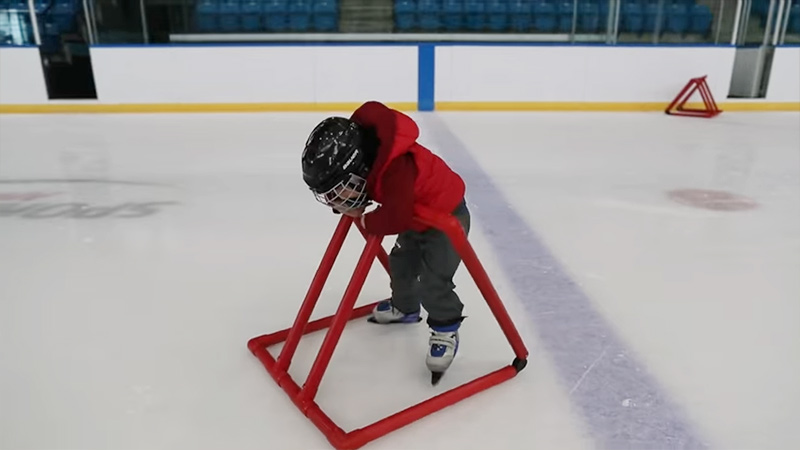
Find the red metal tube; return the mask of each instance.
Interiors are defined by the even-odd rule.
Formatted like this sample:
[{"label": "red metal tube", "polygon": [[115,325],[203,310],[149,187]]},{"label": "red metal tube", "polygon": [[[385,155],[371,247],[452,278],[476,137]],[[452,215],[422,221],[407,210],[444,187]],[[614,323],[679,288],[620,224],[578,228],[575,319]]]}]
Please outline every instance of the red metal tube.
[{"label": "red metal tube", "polygon": [[272,355],[264,348],[258,348],[253,350],[253,354],[258,358],[267,371],[276,381],[279,385],[281,384],[280,379],[282,374],[286,375],[286,372],[276,371],[276,362]]},{"label": "red metal tube", "polygon": [[265,351],[262,351],[257,355],[269,372],[278,383],[301,412],[310,419],[332,444],[342,442],[345,437],[344,431],[335,424],[319,407],[316,403],[312,401],[306,402],[300,397],[301,389],[286,372],[276,371],[274,361],[269,353]]},{"label": "red metal tube", "polygon": [[[256,348],[265,348],[285,341],[290,333],[291,327],[283,330],[269,334],[253,338],[248,343],[248,347],[252,353]],[[333,315],[318,319],[308,323],[304,328],[303,334],[309,334],[327,328],[330,324],[334,316]],[[353,310],[350,316],[350,320],[360,318],[369,315],[378,302],[375,302],[359,307]]]},{"label": "red metal tube", "polygon": [[307,379],[300,394],[303,400],[310,401],[315,397],[321,379],[329,363],[336,345],[351,314],[358,296],[362,288],[382,240],[382,236],[371,236],[369,237],[339,306],[334,316],[329,330],[324,339],[316,359],[311,368]]},{"label": "red metal tube", "polygon": [[424,207],[415,208],[417,222],[440,229],[447,235],[461,257],[463,263],[472,276],[479,290],[482,294],[511,346],[516,356],[521,359],[527,359],[528,351],[521,337],[480,261],[469,242],[465,233],[459,222],[451,215],[446,215]]},{"label": "red metal tube", "polygon": [[[515,363],[396,413],[361,429],[346,433],[333,422],[313,400],[347,322],[352,319],[368,315],[376,303],[353,308],[376,256],[388,271],[388,257],[381,246],[382,236],[370,236],[357,224],[358,228],[366,239],[366,244],[335,315],[309,322],[318,297],[344,241],[352,219],[343,216],[327,249],[292,327],[288,329],[251,339],[247,346],[296,405],[326,437],[333,447],[339,450],[352,450],[446,407],[514,377],[520,367]],[[458,252],[504,332],[518,359],[527,358],[527,349],[459,223],[453,216],[421,208],[414,219],[419,223],[438,228],[446,233]],[[302,335],[321,330],[330,326],[302,389],[288,374],[288,367]],[[279,343],[286,338],[286,345],[276,360],[267,350],[267,346]]]},{"label": "red metal tube", "polygon": [[287,394],[295,404],[312,422],[331,442],[342,440],[345,435],[344,431],[335,424],[320,408],[314,401],[305,401],[301,394],[302,390],[292,379],[287,377],[286,381],[282,386]]},{"label": "red metal tube", "polygon": [[682,100],[682,98],[690,88],[694,80],[690,80],[684,87],[671,103],[668,106],[665,111],[669,114],[674,107]]},{"label": "red metal tube", "polygon": [[424,417],[445,408],[477,393],[513,378],[517,373],[513,367],[507,366],[498,370],[424,401],[392,415],[361,429],[354,430],[347,434],[347,447],[351,449],[359,448],[369,442],[396,430]]},{"label": "red metal tube", "polygon": [[344,431],[335,424],[320,408],[315,402],[303,402],[300,398],[301,389],[289,375],[287,372],[276,371],[276,366],[275,361],[270,353],[262,348],[254,350],[253,354],[259,359],[278,385],[282,387],[286,394],[304,415],[309,418],[312,422],[323,434],[336,449],[343,449],[346,438]]},{"label": "red metal tube", "polygon": [[284,371],[288,370],[290,364],[306,325],[310,318],[320,294],[343,244],[349,228],[353,221],[351,217],[342,215],[312,281],[302,305],[279,356],[277,360],[278,369]]},{"label": "red metal tube", "polygon": [[347,448],[346,442],[347,438],[346,433],[333,422],[320,408],[316,403],[312,402],[309,408],[306,412],[306,415],[311,421],[325,436],[334,448],[339,450],[343,450]]},{"label": "red metal tube", "polygon": [[709,116],[717,115],[720,111],[711,93],[710,88],[707,83],[704,79],[700,86],[702,96],[707,109],[709,110]]},{"label": "red metal tube", "polygon": [[[391,273],[390,269],[388,256],[382,246],[379,247],[377,256],[381,264],[389,275]],[[368,239],[370,236],[366,231],[360,224],[358,221],[354,221],[354,223],[365,239]]]},{"label": "red metal tube", "polygon": [[474,278],[475,282],[504,333],[516,356],[521,359],[526,359],[529,354],[516,327],[501,300],[473,249],[466,240],[462,240],[462,257],[465,265]]},{"label": "red metal tube", "polygon": [[[707,76],[703,76],[690,79],[689,81],[665,110],[666,114],[684,116],[711,118],[717,116],[722,112],[716,103],[707,82]],[[692,108],[686,108],[685,105],[694,93],[699,91],[702,98],[704,109]]]}]

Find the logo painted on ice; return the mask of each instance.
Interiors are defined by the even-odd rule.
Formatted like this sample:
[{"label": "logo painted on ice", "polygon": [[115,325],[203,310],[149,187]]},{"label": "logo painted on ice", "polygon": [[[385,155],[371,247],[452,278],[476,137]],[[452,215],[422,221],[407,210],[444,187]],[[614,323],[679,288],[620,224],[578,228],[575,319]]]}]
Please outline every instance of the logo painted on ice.
[{"label": "logo painted on ice", "polygon": [[[0,180],[0,189],[8,186],[14,189],[0,191],[0,218],[41,219],[63,218],[70,219],[90,219],[113,218],[126,219],[147,217],[159,213],[165,207],[181,203],[172,201],[126,201],[110,205],[71,201],[59,202],[57,197],[66,193],[59,190],[42,189],[43,187],[68,186],[83,184],[126,186],[130,188],[146,188],[142,190],[131,189],[130,194],[140,197],[149,188],[169,187],[161,184],[91,179],[68,179],[62,180],[39,179],[35,180]],[[21,186],[30,186],[36,189],[19,190]]]}]

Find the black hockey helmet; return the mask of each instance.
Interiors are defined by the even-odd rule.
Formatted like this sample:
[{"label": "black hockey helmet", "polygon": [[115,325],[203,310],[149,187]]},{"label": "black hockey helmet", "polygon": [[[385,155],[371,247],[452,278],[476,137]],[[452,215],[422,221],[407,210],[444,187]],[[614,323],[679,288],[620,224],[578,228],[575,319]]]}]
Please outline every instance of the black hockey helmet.
[{"label": "black hockey helmet", "polygon": [[374,134],[349,119],[341,117],[329,117],[318,124],[308,137],[302,156],[302,168],[304,181],[319,201],[340,211],[358,208],[369,203],[366,192],[366,178],[375,154],[375,141]]}]

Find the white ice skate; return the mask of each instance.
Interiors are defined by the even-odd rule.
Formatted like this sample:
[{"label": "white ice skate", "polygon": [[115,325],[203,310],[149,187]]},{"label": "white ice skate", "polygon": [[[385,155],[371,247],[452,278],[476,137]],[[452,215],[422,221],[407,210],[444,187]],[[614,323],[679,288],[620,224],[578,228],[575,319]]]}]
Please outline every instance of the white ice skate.
[{"label": "white ice skate", "polygon": [[382,324],[405,323],[419,323],[422,319],[419,312],[407,314],[400,311],[393,306],[390,300],[385,300],[380,302],[373,308],[372,315],[369,319],[370,322]]},{"label": "white ice skate", "polygon": [[445,327],[432,327],[431,335],[429,339],[429,349],[426,360],[426,364],[432,375],[431,381],[433,385],[436,385],[453,361],[457,353],[459,344],[459,335],[458,330],[461,324],[459,323]]}]

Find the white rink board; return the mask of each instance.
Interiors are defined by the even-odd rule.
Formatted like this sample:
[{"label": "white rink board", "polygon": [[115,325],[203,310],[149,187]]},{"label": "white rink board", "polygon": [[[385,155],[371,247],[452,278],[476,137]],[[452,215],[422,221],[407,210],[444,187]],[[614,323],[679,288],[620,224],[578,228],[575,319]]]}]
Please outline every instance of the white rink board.
[{"label": "white rink board", "polygon": [[769,85],[766,97],[768,101],[792,101],[796,102],[800,101],[800,47],[780,47],[775,49],[775,53],[773,59]]},{"label": "white rink board", "polygon": [[39,104],[48,102],[48,97],[38,47],[2,47],[0,51],[0,104]]},{"label": "white rink board", "polygon": [[592,102],[643,102],[670,101],[691,78],[706,75],[713,93],[722,99],[727,94],[735,52],[735,48],[636,47],[497,46],[443,46],[436,49],[436,72],[435,85],[437,101]]},{"label": "white rink board", "polygon": [[[417,45],[254,45],[100,46],[90,48],[99,104],[138,104],[357,103],[375,99],[390,103],[412,103],[417,101],[419,70]],[[435,102],[669,102],[691,77],[706,75],[716,100],[724,103],[730,89],[736,49],[732,47],[695,47],[515,45],[439,45],[435,52]],[[30,47],[0,49],[0,104],[49,104],[38,48]],[[775,52],[766,102],[800,102],[800,47],[778,47]],[[62,100],[58,103],[86,103]]]},{"label": "white rink board", "polygon": [[99,100],[104,103],[282,103],[358,102],[378,98],[388,102],[412,102],[417,100],[417,50],[415,46],[254,46],[96,47],[90,48]]}]

